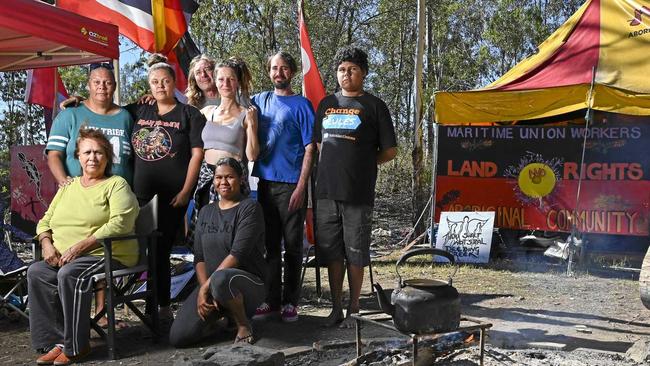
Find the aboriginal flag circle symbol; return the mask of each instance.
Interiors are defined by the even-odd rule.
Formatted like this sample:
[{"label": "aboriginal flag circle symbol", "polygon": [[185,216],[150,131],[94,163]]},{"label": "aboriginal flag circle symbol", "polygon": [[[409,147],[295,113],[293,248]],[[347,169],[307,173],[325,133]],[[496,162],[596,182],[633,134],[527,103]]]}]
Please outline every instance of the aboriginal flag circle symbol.
[{"label": "aboriginal flag circle symbol", "polygon": [[540,198],[549,195],[555,187],[557,182],[557,178],[552,168],[545,164],[541,163],[530,163],[521,170],[518,176],[518,185],[521,192],[532,198]]}]

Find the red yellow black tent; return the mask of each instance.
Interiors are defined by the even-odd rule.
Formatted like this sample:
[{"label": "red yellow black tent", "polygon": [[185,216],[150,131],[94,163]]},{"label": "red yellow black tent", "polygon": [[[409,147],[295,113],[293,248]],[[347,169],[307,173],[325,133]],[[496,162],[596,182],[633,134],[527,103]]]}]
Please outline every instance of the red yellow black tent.
[{"label": "red yellow black tent", "polygon": [[482,122],[513,121],[542,118],[566,113],[590,107],[596,110],[633,115],[650,115],[650,17],[650,1],[614,0],[589,0],[540,46],[537,53],[522,61],[500,78],[483,89],[459,92],[436,92],[435,120],[442,124],[460,124]]}]

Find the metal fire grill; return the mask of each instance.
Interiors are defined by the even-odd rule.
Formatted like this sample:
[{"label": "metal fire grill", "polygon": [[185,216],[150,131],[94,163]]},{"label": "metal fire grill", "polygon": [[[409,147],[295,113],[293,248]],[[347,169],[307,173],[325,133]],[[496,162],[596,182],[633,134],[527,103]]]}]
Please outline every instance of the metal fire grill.
[{"label": "metal fire grill", "polygon": [[[418,340],[422,338],[435,338],[443,335],[461,331],[468,332],[479,330],[480,334],[479,342],[480,348],[480,365],[483,366],[484,358],[484,351],[486,330],[492,326],[492,323],[487,323],[471,317],[461,315],[461,326],[454,331],[446,332],[419,334],[405,333],[396,329],[392,321],[392,317],[387,315],[382,311],[369,311],[357,314],[351,314],[351,318],[355,319],[356,327],[356,345],[357,357],[361,356],[362,347],[361,338],[361,330],[363,321],[368,323],[391,330],[411,338],[413,355],[412,364],[415,365],[417,357]],[[384,317],[375,317],[380,314],[384,314]],[[463,322],[472,324],[469,325],[463,325]]]}]

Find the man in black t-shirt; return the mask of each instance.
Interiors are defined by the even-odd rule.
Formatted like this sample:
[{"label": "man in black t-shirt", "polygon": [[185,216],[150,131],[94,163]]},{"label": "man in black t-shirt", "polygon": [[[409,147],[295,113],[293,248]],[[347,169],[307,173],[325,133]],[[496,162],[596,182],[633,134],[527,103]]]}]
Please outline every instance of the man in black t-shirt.
[{"label": "man in black t-shirt", "polygon": [[[364,91],[363,83],[368,71],[367,55],[362,50],[350,47],[339,51],[336,56],[338,82],[342,90],[323,99],[316,114],[314,136],[320,151],[316,188],[317,206],[316,217],[319,255],[323,263],[327,264],[333,309],[327,320],[328,324],[333,325],[344,321],[343,326],[351,326],[350,313],[359,313],[359,298],[364,276],[364,267],[370,263],[369,249],[377,170],[377,165],[393,160],[397,153],[396,137],[389,110],[382,100]],[[344,259],[346,259],[350,291],[350,299],[346,319],[343,315],[342,287],[345,270]]]}]

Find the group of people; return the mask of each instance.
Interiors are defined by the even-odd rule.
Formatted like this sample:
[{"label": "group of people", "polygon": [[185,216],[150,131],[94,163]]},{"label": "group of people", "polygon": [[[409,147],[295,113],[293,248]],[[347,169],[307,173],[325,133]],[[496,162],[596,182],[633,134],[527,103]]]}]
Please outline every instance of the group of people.
[{"label": "group of people", "polygon": [[[89,353],[89,316],[93,291],[92,274],[103,270],[103,255],[98,239],[132,233],[139,206],[158,194],[159,209],[158,290],[159,309],[148,309],[171,321],[169,255],[174,241],[183,234],[183,218],[192,197],[196,204],[187,233],[192,244],[198,287],[186,298],[170,328],[170,344],[187,347],[231,323],[236,327],[235,342],[255,342],[249,319],[278,315],[285,321],[297,321],[307,185],[318,150],[319,155],[316,185],[316,230],[321,262],[327,265],[333,305],[327,324],[334,325],[345,321],[342,290],[346,262],[351,296],[346,315],[357,312],[365,267],[370,263],[369,250],[377,166],[395,157],[397,143],[387,104],[364,90],[364,81],[369,72],[367,55],[358,48],[348,47],[339,51],[336,56],[339,91],[322,100],[315,114],[309,101],[292,90],[291,81],[298,71],[295,59],[284,51],[268,57],[267,71],[274,88],[250,97],[251,75],[244,61],[234,57],[219,63],[202,54],[191,62],[187,91],[188,105],[175,99],[175,70],[156,54],[149,61],[150,97],[122,108],[111,102],[116,84],[111,64],[91,64],[88,83],[89,97],[75,107],[65,109],[55,120],[47,145],[48,164],[60,188],[36,231],[45,258],[28,269],[32,346],[44,353],[36,363],[62,365],[72,363]],[[130,266],[137,262],[137,242],[115,242],[114,266]],[[248,162],[254,162],[252,176],[259,177],[257,201],[248,197]],[[98,294],[97,305],[101,310],[103,298]]]}]

